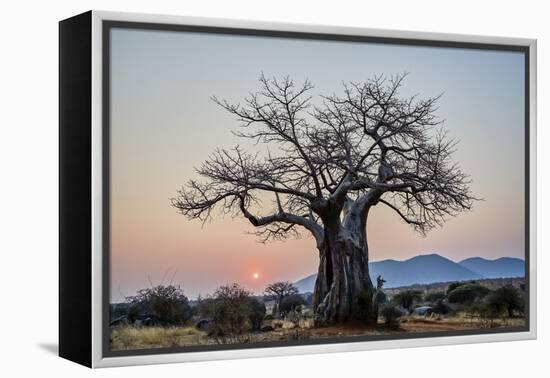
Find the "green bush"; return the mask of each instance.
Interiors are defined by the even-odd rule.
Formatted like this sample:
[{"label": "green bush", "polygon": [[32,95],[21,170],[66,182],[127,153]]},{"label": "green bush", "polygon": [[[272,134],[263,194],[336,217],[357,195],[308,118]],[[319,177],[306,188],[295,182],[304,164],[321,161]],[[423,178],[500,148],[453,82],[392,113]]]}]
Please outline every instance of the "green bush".
[{"label": "green bush", "polygon": [[255,332],[261,331],[262,322],[264,319],[266,312],[266,308],[264,303],[255,298],[251,298],[249,304],[250,308],[250,312],[248,318],[250,322],[251,330]]},{"label": "green bush", "polygon": [[291,295],[284,297],[281,301],[280,305],[279,312],[284,314],[288,313],[292,311],[300,312],[302,308],[306,303],[303,297],[299,294],[291,294]]},{"label": "green bush", "polygon": [[525,305],[523,296],[518,289],[511,285],[507,285],[497,289],[487,297],[486,304],[491,311],[499,314],[506,313],[510,317],[514,316],[515,313],[523,314]]},{"label": "green bush", "polygon": [[448,294],[455,289],[465,284],[465,282],[452,282],[454,283],[449,284],[446,294]]},{"label": "green bush", "polygon": [[235,283],[230,285],[226,285],[219,287],[211,297],[202,300],[201,307],[201,314],[211,319],[212,325],[209,330],[209,336],[216,338],[217,342],[221,343],[244,342],[246,337],[246,333],[253,330],[260,330],[262,321],[266,311],[264,304],[251,296],[253,295],[239,285]]},{"label": "green bush", "polygon": [[140,315],[140,311],[138,306],[134,304],[130,305],[129,305],[127,309],[127,317],[130,322],[134,322],[139,315]]},{"label": "green bush", "polygon": [[443,299],[439,299],[432,307],[432,311],[437,314],[445,315],[449,313],[450,311],[450,307],[445,303]]},{"label": "green bush", "polygon": [[425,299],[426,302],[435,303],[439,303],[437,302],[441,301],[446,298],[446,294],[443,292],[431,292],[426,295],[424,299]]},{"label": "green bush", "polygon": [[160,285],[150,288],[139,290],[135,296],[131,296],[126,298],[128,305],[128,316],[131,320],[140,314],[153,314],[157,316],[162,323],[169,324],[182,324],[187,322],[193,315],[193,311],[187,298],[179,286],[171,285]]},{"label": "green bush", "polygon": [[490,293],[490,290],[486,287],[476,283],[467,283],[457,287],[448,293],[448,299],[450,303],[454,303],[467,304],[472,303],[478,300],[482,299]]},{"label": "green bush", "polygon": [[411,312],[413,306],[416,302],[420,302],[422,299],[422,292],[417,290],[412,290],[404,290],[400,292],[393,297],[393,301],[404,308],[408,311]]},{"label": "green bush", "polygon": [[468,314],[472,317],[479,318],[482,328],[492,328],[496,326],[495,319],[499,317],[499,311],[494,308],[486,303],[482,302],[477,302],[473,303],[467,304],[465,309],[467,314]]},{"label": "green bush", "polygon": [[382,307],[381,314],[384,319],[384,322],[387,327],[394,329],[399,328],[400,322],[400,318],[402,314],[395,304],[391,303],[387,303]]}]

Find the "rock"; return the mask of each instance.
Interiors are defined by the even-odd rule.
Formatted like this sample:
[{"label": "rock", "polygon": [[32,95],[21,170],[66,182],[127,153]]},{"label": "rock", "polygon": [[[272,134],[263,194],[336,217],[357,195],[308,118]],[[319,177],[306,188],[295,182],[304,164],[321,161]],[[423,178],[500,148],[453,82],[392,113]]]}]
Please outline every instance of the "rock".
[{"label": "rock", "polygon": [[412,312],[412,315],[416,315],[421,316],[429,315],[433,312],[433,308],[429,306],[421,306],[423,307],[419,307],[415,308]]}]

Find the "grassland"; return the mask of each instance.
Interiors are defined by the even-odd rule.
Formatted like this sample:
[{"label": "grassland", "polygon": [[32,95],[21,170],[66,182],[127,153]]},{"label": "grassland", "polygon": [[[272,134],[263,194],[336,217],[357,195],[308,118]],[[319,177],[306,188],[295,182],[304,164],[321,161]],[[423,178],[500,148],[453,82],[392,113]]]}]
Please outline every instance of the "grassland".
[{"label": "grassland", "polygon": [[366,327],[361,325],[347,324],[335,326],[316,328],[312,327],[312,322],[306,319],[296,323],[278,320],[267,321],[264,325],[271,325],[274,330],[267,332],[248,333],[231,340],[222,340],[209,337],[207,333],[190,326],[180,327],[141,327],[126,325],[113,328],[111,335],[111,350],[125,350],[192,346],[203,345],[215,345],[223,343],[245,343],[279,341],[318,339],[340,337],[369,336],[450,331],[461,331],[491,328],[514,327],[522,327],[526,321],[522,318],[516,318],[496,319],[491,323],[478,318],[474,318],[462,313],[450,317],[433,316],[424,317],[414,316],[403,316],[400,323],[400,327],[396,329],[390,329],[384,326],[380,320],[377,326]]}]

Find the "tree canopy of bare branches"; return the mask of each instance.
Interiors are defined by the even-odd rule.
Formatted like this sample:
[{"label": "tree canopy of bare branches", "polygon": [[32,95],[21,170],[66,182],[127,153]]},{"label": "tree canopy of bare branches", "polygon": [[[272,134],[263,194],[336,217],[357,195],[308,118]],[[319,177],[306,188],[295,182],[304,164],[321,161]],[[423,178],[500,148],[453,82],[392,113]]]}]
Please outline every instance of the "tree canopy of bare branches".
[{"label": "tree canopy of bare branches", "polygon": [[[349,269],[335,256],[354,254],[337,242],[350,238],[361,251],[357,266],[364,266],[369,261],[365,227],[369,209],[373,206],[385,206],[421,234],[441,225],[449,218],[471,208],[475,198],[470,190],[470,178],[452,158],[458,142],[449,137],[443,128],[443,120],[436,116],[438,97],[423,99],[418,96],[404,97],[399,93],[407,74],[389,77],[378,76],[360,83],[352,82],[343,84],[342,93],[323,96],[314,104],[312,95],[313,85],[308,81],[298,85],[288,77],[282,79],[259,77],[260,89],[246,97],[241,105],[214,97],[214,102],[237,118],[240,127],[234,132],[237,137],[265,146],[265,153],[251,153],[238,146],[229,149],[217,148],[197,170],[200,179],[191,179],[172,200],[172,206],[191,219],[209,220],[215,207],[225,213],[246,218],[253,226],[262,241],[284,239],[304,229],[314,237],[321,257],[320,272],[324,272],[326,282],[317,284],[313,303],[329,305],[332,283],[339,274],[356,274],[358,268]],[[354,298],[348,307],[335,316],[336,308],[322,318],[346,318]],[[260,199],[268,193],[273,199],[272,207],[266,209]],[[370,278],[364,276],[366,267],[358,279],[369,280],[366,290],[371,290]],[[348,295],[345,289],[339,295]]]}]

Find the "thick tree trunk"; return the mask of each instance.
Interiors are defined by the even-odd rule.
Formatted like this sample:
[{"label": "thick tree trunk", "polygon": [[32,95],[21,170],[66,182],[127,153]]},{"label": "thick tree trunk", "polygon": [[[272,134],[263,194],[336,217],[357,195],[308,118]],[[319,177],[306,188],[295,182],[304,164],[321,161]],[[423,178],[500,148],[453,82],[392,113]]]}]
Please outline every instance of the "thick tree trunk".
[{"label": "thick tree trunk", "polygon": [[316,325],[324,325],[350,321],[359,321],[369,324],[375,324],[378,317],[378,310],[374,300],[375,292],[369,275],[368,258],[368,248],[366,236],[366,215],[360,206],[351,206],[345,210],[343,224],[338,218],[325,222],[325,238],[319,249],[320,262],[314,291],[313,302]]}]

